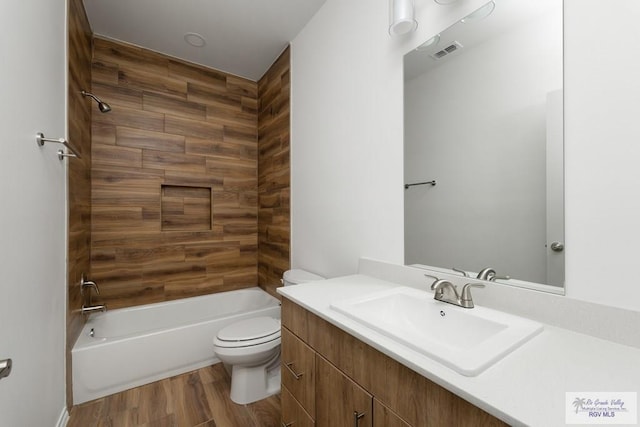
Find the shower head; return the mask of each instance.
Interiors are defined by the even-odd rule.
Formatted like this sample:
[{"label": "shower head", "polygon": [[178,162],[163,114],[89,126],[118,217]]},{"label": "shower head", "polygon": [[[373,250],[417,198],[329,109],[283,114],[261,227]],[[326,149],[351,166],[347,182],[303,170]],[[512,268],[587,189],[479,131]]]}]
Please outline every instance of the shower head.
[{"label": "shower head", "polygon": [[98,109],[99,107],[100,112],[105,113],[111,111],[111,107],[106,103],[100,100],[99,98],[92,94],[83,90],[82,89],[81,94],[84,96],[88,96],[94,99],[98,104]]}]

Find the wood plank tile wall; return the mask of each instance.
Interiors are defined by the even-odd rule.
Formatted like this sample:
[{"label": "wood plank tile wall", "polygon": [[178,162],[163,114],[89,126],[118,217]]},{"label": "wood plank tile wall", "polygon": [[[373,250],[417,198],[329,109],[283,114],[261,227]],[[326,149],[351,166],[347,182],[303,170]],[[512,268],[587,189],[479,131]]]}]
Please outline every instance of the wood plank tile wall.
[{"label": "wood plank tile wall", "polygon": [[290,157],[289,153],[290,141],[290,48],[287,48],[258,83],[258,89],[260,110],[258,121],[259,144],[258,165],[258,239],[259,243],[258,260],[258,269],[259,283],[262,288],[275,295],[275,288],[281,285],[280,280],[284,271],[290,267]]},{"label": "wood plank tile wall", "polygon": [[82,304],[79,284],[82,274],[89,274],[90,268],[91,196],[91,114],[96,105],[80,94],[80,90],[90,90],[91,83],[92,34],[85,12],[82,0],[70,0],[68,7],[68,67],[69,71],[68,88],[68,138],[81,153],[82,159],[68,158],[68,165],[68,260],[67,271],[68,288],[66,355],[67,406],[72,406],[71,349],[81,331],[84,321],[83,317],[79,312]]},{"label": "wood plank tile wall", "polygon": [[[95,37],[92,71],[92,91],[112,106],[112,112],[104,114],[94,113],[92,119],[92,191],[91,278],[99,283],[102,301],[112,308],[157,302],[257,285],[258,231],[257,132],[258,88],[256,82],[184,62],[140,48]],[[203,218],[207,211],[202,203],[210,193],[210,222]],[[163,185],[166,198],[163,230]],[[189,193],[198,195],[189,201]]]}]

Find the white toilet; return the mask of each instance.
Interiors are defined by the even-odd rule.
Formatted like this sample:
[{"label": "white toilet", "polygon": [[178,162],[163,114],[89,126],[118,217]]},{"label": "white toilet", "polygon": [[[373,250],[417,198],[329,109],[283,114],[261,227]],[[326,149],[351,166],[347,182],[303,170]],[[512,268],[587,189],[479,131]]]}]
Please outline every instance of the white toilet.
[{"label": "white toilet", "polygon": [[[280,348],[281,338],[280,319],[268,317],[258,317],[238,321],[221,329],[214,340],[214,350],[218,358],[226,365],[231,367],[231,389],[230,396],[232,401],[239,404],[248,404],[268,397],[280,391]],[[325,278],[303,270],[289,270],[284,273],[283,282],[285,286],[321,280]]]}]

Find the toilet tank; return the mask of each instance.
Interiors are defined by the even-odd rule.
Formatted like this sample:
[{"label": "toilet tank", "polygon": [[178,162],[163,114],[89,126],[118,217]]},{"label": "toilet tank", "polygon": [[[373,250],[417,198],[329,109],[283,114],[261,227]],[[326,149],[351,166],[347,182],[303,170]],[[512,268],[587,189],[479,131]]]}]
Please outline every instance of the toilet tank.
[{"label": "toilet tank", "polygon": [[284,272],[283,277],[283,282],[284,286],[295,285],[309,282],[313,281],[324,280],[325,278],[321,276],[315,274],[301,269],[292,269]]}]

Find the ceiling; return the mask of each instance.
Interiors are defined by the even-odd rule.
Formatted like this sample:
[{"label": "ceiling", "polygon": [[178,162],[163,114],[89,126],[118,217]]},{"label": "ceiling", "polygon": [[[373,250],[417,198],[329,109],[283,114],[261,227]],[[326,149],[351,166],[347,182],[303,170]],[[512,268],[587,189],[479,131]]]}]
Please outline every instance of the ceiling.
[{"label": "ceiling", "polygon": [[[557,0],[537,0],[532,2],[520,1],[505,1],[497,2],[494,11],[488,16],[481,20],[465,23],[459,21],[439,34],[436,43],[424,49],[418,48],[405,56],[404,65],[405,81],[410,80],[448,62],[460,54],[497,37],[503,36],[516,28],[522,28],[536,20],[547,17],[552,14],[562,14],[562,3]],[[434,60],[431,55],[447,47],[455,41],[460,43],[462,47],[455,55],[447,56],[439,60]]]},{"label": "ceiling", "polygon": [[[86,11],[94,34],[129,43],[185,60],[256,81],[261,77],[289,43],[327,0],[89,0],[84,0]],[[194,47],[187,43],[184,37],[186,33],[198,33],[207,41],[203,47]]]}]

